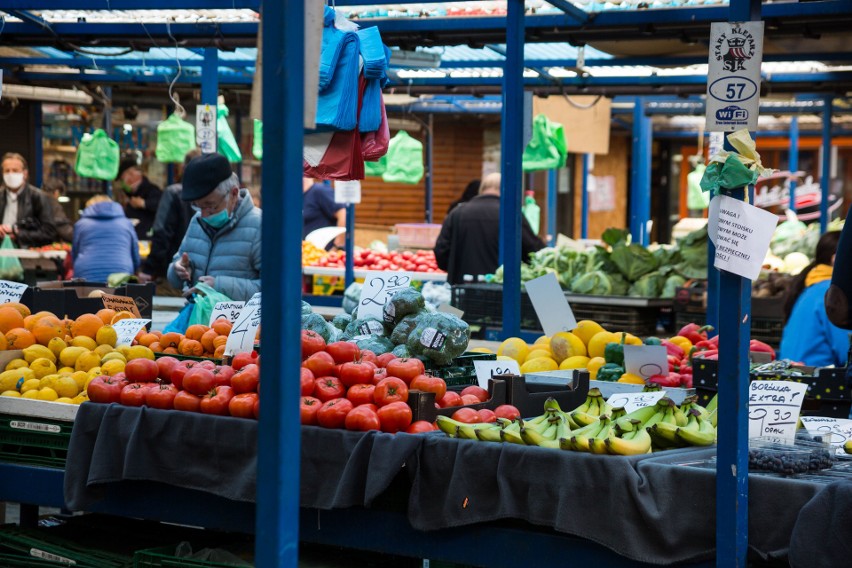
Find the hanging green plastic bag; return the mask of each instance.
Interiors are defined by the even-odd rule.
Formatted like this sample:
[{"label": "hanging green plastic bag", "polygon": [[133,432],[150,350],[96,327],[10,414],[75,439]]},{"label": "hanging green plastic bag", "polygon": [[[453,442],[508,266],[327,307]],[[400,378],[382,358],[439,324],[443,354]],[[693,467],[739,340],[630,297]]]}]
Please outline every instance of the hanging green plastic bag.
[{"label": "hanging green plastic bag", "polygon": [[76,156],[75,171],[79,177],[83,177],[111,181],[115,179],[118,173],[120,158],[120,152],[118,143],[111,139],[103,129],[96,129],[93,134],[84,134],[79,144]]},{"label": "hanging green plastic bag", "polygon": [[231,130],[227,119],[229,112],[228,108],[223,104],[217,106],[217,125],[218,147],[218,152],[227,158],[229,162],[242,162],[242,155],[240,149],[235,139]]},{"label": "hanging green plastic bag", "polygon": [[700,210],[707,209],[709,205],[709,195],[702,190],[700,183],[706,169],[704,164],[700,163],[696,165],[694,170],[687,175],[687,208],[691,210]]},{"label": "hanging green plastic bag", "polygon": [[563,125],[551,121],[543,114],[539,114],[534,118],[532,136],[524,151],[522,161],[522,167],[524,171],[532,171],[556,169],[564,166],[567,155],[567,144],[565,138]]},{"label": "hanging green plastic bag", "polygon": [[724,163],[713,161],[707,167],[700,182],[701,189],[705,191],[710,191],[712,196],[718,194],[720,188],[733,189],[746,186],[755,182],[759,176],[758,172],[751,170],[742,163],[735,154],[729,154]]},{"label": "hanging green plastic bag", "polygon": [[364,165],[365,171],[365,177],[382,177],[385,172],[387,168],[387,156],[382,156],[378,161],[374,162],[369,161],[365,161]]},{"label": "hanging green plastic bag", "polygon": [[263,144],[262,140],[263,136],[263,125],[262,120],[254,119],[253,124],[253,137],[252,152],[255,159],[262,160],[263,150]]},{"label": "hanging green plastic bag", "polygon": [[157,128],[157,135],[156,156],[157,160],[163,163],[182,163],[186,154],[196,147],[196,137],[195,128],[192,124],[185,121],[176,113],[172,113],[167,119],[159,124]]},{"label": "hanging green plastic bag", "polygon": [[[24,271],[21,262],[17,257],[11,256],[2,256],[0,259],[0,279],[4,280],[23,281]],[[3,239],[0,249],[5,250],[11,250],[16,248],[7,234]]]},{"label": "hanging green plastic bag", "polygon": [[399,182],[413,184],[418,183],[424,175],[423,152],[423,146],[421,142],[413,138],[406,131],[401,130],[390,140],[386,157],[386,170],[382,175],[384,182]]},{"label": "hanging green plastic bag", "polygon": [[233,300],[222,293],[203,283],[199,282],[194,285],[196,292],[194,296],[195,306],[189,319],[189,325],[200,324],[205,325],[209,324],[210,317],[216,304],[220,302],[230,302]]}]

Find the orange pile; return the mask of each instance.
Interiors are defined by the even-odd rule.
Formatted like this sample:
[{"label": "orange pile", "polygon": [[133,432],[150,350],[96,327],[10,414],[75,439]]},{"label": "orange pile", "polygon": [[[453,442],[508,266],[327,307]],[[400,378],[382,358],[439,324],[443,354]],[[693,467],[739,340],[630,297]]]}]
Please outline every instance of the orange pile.
[{"label": "orange pile", "polygon": [[229,321],[221,319],[214,322],[212,326],[198,324],[189,326],[184,334],[172,332],[166,333],[156,330],[149,332],[141,331],[136,337],[135,343],[148,347],[156,353],[178,354],[199,357],[223,358],[227,337],[230,332],[232,325]]},{"label": "orange pile", "polygon": [[0,305],[0,350],[13,349],[23,349],[36,344],[47,346],[53,338],[68,340],[81,336],[95,339],[100,328],[119,320],[134,316],[129,312],[120,312],[110,309],[103,309],[94,314],[84,314],[75,319],[65,318],[61,319],[51,312],[43,311],[33,314],[27,306],[14,302]]}]

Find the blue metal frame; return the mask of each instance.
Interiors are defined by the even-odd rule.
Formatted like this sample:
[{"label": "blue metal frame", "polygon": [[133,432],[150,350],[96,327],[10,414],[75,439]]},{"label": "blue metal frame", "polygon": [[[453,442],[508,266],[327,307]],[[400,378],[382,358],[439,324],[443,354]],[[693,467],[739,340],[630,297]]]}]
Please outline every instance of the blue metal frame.
[{"label": "blue metal frame", "polygon": [[581,238],[586,239],[588,238],[589,204],[588,185],[588,179],[590,172],[590,154],[583,154],[582,159],[581,199]]},{"label": "blue metal frame", "polygon": [[[789,135],[790,143],[788,159],[788,170],[795,173],[799,167],[799,125],[797,116],[792,116],[790,124]],[[789,182],[789,205],[788,207],[791,211],[796,212],[796,192],[797,182],[795,178],[791,178]]]},{"label": "blue metal frame", "polygon": [[35,101],[33,105],[32,115],[33,119],[34,153],[33,173],[35,182],[38,187],[42,187],[43,181],[43,114],[41,102]]},{"label": "blue metal frame", "polygon": [[629,225],[632,238],[632,242],[647,246],[651,240],[647,228],[647,223],[650,218],[651,183],[652,126],[650,117],[645,113],[644,106],[645,101],[643,97],[636,97],[633,116],[633,128],[632,161],[630,187],[630,214]]},{"label": "blue metal frame", "polygon": [[[259,12],[261,0],[107,0],[73,0],[73,10],[112,10],[116,11],[127,10],[169,10],[192,9],[251,9]],[[68,0],[4,0],[3,12],[8,9],[27,10],[66,10],[70,8]]]},{"label": "blue metal frame", "polygon": [[558,182],[558,170],[548,170],[547,175],[547,234],[549,235],[548,244],[555,247],[557,232],[557,204]]},{"label": "blue metal frame", "polygon": [[[174,76],[174,70],[170,69],[166,72],[156,72],[149,74],[139,74],[133,75],[121,73],[86,74],[82,68],[78,74],[70,73],[57,73],[29,72],[25,71],[4,73],[4,78],[12,77],[22,82],[48,82],[58,84],[102,84],[106,83],[127,84],[169,84]],[[251,85],[255,81],[251,75],[239,75],[231,73],[218,73],[218,83],[226,85]],[[202,81],[201,75],[187,73],[185,69],[175,85],[200,85]]]},{"label": "blue metal frame", "polygon": [[433,201],[434,166],[433,159],[433,144],[434,140],[433,131],[433,116],[430,114],[428,118],[428,122],[426,130],[426,142],[424,146],[425,172],[424,187],[425,185],[425,223],[432,223],[434,214],[433,211],[434,206]]},{"label": "blue metal frame", "polygon": [[345,253],[346,257],[345,262],[345,276],[344,280],[346,288],[355,281],[354,272],[354,244],[355,216],[356,212],[355,205],[350,203],[346,205],[346,224]]},{"label": "blue metal frame", "polygon": [[832,148],[831,143],[832,133],[831,129],[833,102],[833,95],[828,95],[823,99],[822,148],[821,180],[820,227],[821,233],[826,232],[830,220],[829,203],[831,180],[831,166]]}]

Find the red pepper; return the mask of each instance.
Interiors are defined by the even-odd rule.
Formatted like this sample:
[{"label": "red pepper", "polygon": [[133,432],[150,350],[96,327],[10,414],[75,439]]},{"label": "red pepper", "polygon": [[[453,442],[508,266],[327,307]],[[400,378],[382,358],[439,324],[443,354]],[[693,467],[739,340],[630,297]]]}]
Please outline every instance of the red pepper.
[{"label": "red pepper", "polygon": [[681,363],[682,359],[676,356],[672,355],[667,355],[668,367],[668,372],[674,371],[678,371]]},{"label": "red pepper", "polygon": [[776,354],[773,348],[767,344],[758,340],[751,339],[749,346],[749,350],[756,352],[762,352],[769,353],[774,361]]},{"label": "red pepper", "polygon": [[675,388],[680,387],[682,381],[681,374],[674,372],[670,372],[666,375],[654,375],[649,378],[648,382],[657,384],[664,388]]},{"label": "red pepper", "polygon": [[681,347],[667,340],[662,340],[661,344],[666,347],[667,355],[672,355],[681,358],[683,358],[685,354]]},{"label": "red pepper", "polygon": [[718,350],[707,350],[695,353],[694,356],[699,358],[716,360],[718,356]]},{"label": "red pepper", "polygon": [[691,341],[693,345],[708,339],[707,331],[715,329],[711,326],[700,326],[695,323],[689,323],[680,330],[677,335],[685,337]]},{"label": "red pepper", "polygon": [[719,340],[719,336],[718,334],[707,340],[712,346],[714,348],[718,348]]},{"label": "red pepper", "polygon": [[715,348],[717,346],[710,340],[704,340],[694,344],[693,348],[700,351],[703,350]]},{"label": "red pepper", "polygon": [[681,388],[693,388],[693,378],[691,374],[681,374]]}]

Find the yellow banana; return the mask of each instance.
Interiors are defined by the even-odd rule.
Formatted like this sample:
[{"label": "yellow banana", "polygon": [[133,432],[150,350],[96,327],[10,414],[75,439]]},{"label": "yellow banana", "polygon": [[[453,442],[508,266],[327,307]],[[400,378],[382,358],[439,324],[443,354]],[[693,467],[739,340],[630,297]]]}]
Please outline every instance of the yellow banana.
[{"label": "yellow banana", "polygon": [[648,453],[652,445],[652,440],[650,435],[646,429],[640,428],[639,430],[629,433],[633,436],[629,439],[621,437],[613,436],[606,439],[605,443],[608,453],[619,455],[638,455]]}]

